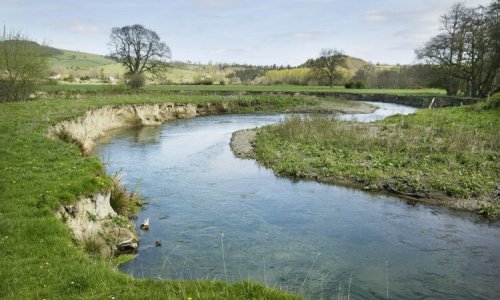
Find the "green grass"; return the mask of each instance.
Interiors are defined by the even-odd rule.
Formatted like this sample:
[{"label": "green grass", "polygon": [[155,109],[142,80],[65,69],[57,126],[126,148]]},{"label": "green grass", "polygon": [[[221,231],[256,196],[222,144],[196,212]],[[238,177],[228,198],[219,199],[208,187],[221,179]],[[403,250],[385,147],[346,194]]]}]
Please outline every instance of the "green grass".
[{"label": "green grass", "polygon": [[[63,72],[71,70],[77,70],[82,71],[85,75],[85,71],[97,73],[101,71],[107,76],[111,76],[115,77],[118,75],[123,75],[127,70],[123,65],[101,55],[94,54],[76,51],[65,50],[61,50],[54,53],[49,59],[49,64],[53,70],[59,70]],[[167,75],[168,79],[173,82],[186,82],[188,83],[193,82],[193,76],[199,73],[198,71],[169,68]],[[151,76],[148,73],[147,76]]]},{"label": "green grass", "polygon": [[[500,151],[500,108],[486,108],[483,103],[476,105],[441,109],[421,110],[414,115],[406,116],[397,115],[382,121],[369,124],[338,121],[325,118],[312,118],[304,120],[293,118],[279,124],[260,128],[256,143],[257,159],[280,175],[315,179],[323,181],[357,185],[366,189],[378,191],[383,190],[411,194],[417,197],[423,197],[423,201],[437,203],[464,209],[477,210],[480,204],[499,206],[499,200],[497,194],[500,187],[500,170],[499,165]],[[495,96],[498,104],[500,95]]]},{"label": "green grass", "polygon": [[48,99],[19,103],[4,103],[0,104],[0,210],[0,299],[7,299],[129,299],[226,299],[293,299],[298,297],[251,282],[231,284],[215,281],[167,281],[134,279],[113,269],[109,261],[85,253],[84,248],[91,252],[98,246],[91,240],[80,246],[74,241],[68,228],[53,213],[62,203],[73,203],[78,195],[87,195],[110,188],[111,179],[106,175],[98,158],[81,156],[77,146],[60,141],[52,141],[46,137],[47,128],[55,123],[81,115],[89,109],[105,105],[152,103],[167,101],[182,103],[199,103],[223,101],[232,101],[233,105],[229,106],[232,111],[247,112],[269,109],[281,110],[310,102],[317,103],[314,99],[305,97],[245,96],[232,96],[152,95],[143,94],[137,95],[103,96],[88,96],[77,99]]},{"label": "green grass", "polygon": [[[194,85],[147,85],[143,91],[174,92],[179,92],[183,91],[188,92],[272,92],[323,93],[344,93],[367,94],[385,94],[396,95],[419,96],[446,96],[446,91],[439,89],[347,89],[341,86],[336,86],[332,88],[323,86],[305,86],[283,85]],[[57,91],[61,90],[66,91],[91,91],[104,89],[108,89],[114,85],[92,84],[62,84],[58,85],[49,85],[40,87],[42,91]],[[121,87],[125,89],[122,85]]]},{"label": "green grass", "polygon": [[347,89],[342,86],[336,86],[332,88],[324,86],[306,86],[284,85],[271,85],[267,86],[261,85],[211,85],[207,86],[199,85],[150,85],[145,87],[146,90],[175,91],[215,91],[256,92],[303,92],[326,93],[333,93],[338,92],[342,93],[383,94],[406,95],[420,95],[424,96],[435,95],[445,95],[445,91],[438,89]]},{"label": "green grass", "polygon": [[55,68],[86,69],[91,67],[95,67],[115,64],[116,63],[112,60],[100,55],[82,52],[66,50],[61,50],[62,54],[54,55],[49,58],[49,64]]}]

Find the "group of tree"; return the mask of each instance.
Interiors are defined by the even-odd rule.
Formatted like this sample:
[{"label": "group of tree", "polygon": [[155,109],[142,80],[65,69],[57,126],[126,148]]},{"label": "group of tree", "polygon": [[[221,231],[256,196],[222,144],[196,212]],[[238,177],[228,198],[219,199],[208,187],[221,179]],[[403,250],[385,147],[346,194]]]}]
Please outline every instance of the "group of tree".
[{"label": "group of tree", "polygon": [[453,6],[449,12],[441,17],[442,32],[429,41],[420,49],[416,50],[417,57],[435,68],[445,79],[445,87],[449,95],[462,95],[474,97],[484,97],[493,91],[498,89],[498,81],[500,66],[500,1],[496,0],[489,5],[472,8],[466,7],[460,3]]},{"label": "group of tree", "polygon": [[[249,66],[219,65],[219,73],[223,73],[229,68],[233,71],[227,76],[231,83],[257,83],[272,84],[325,85],[332,86],[345,83],[347,87],[395,88],[444,87],[449,95],[459,95],[475,97],[484,97],[499,90],[500,73],[500,1],[494,0],[490,5],[470,8],[460,4],[454,5],[449,12],[441,17],[442,31],[415,52],[423,64],[382,68],[347,56],[339,49],[322,49],[317,58],[311,59],[297,68],[272,66]],[[48,47],[42,46],[17,33],[6,34],[5,32],[0,36],[0,101],[13,101],[27,99],[40,81],[48,76]],[[170,49],[155,32],[138,24],[112,28],[109,45],[111,52],[109,57],[123,65],[126,69],[127,83],[133,88],[141,88],[145,83],[145,73],[156,75],[163,74],[167,69],[171,55]],[[224,77],[218,81],[224,83]]]}]

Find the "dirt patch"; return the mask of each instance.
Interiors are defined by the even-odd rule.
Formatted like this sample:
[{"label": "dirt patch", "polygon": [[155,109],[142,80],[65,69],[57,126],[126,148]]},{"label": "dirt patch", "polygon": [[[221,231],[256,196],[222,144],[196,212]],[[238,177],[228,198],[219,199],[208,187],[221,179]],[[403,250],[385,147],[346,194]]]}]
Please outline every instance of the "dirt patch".
[{"label": "dirt patch", "polygon": [[254,141],[257,133],[255,129],[247,129],[243,130],[237,131],[233,133],[230,142],[230,146],[233,153],[236,157],[246,159],[256,159],[254,148]]}]

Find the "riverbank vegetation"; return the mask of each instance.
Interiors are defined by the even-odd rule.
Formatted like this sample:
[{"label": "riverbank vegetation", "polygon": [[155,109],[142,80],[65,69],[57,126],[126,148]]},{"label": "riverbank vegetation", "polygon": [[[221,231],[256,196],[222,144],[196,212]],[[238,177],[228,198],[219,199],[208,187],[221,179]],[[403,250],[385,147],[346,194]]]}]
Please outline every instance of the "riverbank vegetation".
[{"label": "riverbank vegetation", "polygon": [[[424,89],[347,89],[342,86],[335,86],[332,88],[325,86],[306,86],[284,85],[146,85],[143,90],[134,93],[139,94],[142,92],[182,92],[190,93],[195,92],[226,92],[257,93],[261,92],[278,93],[282,92],[289,93],[317,93],[321,94],[340,93],[371,94],[382,94],[408,96],[446,96],[446,91],[442,89],[436,89],[432,88]],[[89,93],[126,94],[133,93],[124,85],[86,84],[60,84],[56,85],[44,85],[40,87],[40,91],[57,95],[66,93],[81,94]]]},{"label": "riverbank vegetation", "polygon": [[284,122],[259,129],[255,143],[257,160],[280,175],[358,186],[370,191],[387,191],[408,197],[412,201],[418,201],[443,205],[456,208],[477,211],[490,217],[495,217],[496,209],[499,205],[500,173],[499,159],[500,127],[499,112],[500,95],[498,94],[485,103],[452,108],[419,110],[416,114],[407,116],[397,115],[378,122],[370,123],[345,122],[326,117],[299,118],[294,116]]},{"label": "riverbank vegetation", "polygon": [[[0,216],[0,250],[2,254],[0,261],[0,299],[51,299],[60,297],[93,299],[148,298],[154,299],[168,297],[172,299],[207,299],[230,298],[239,299],[246,298],[293,299],[297,297],[253,283],[247,282],[233,284],[210,280],[202,281],[177,281],[137,280],[116,271],[116,259],[107,260],[84,252],[92,249],[91,244],[80,245],[74,241],[71,232],[55,215],[55,210],[62,205],[76,203],[78,196],[87,196],[110,189],[113,184],[97,157],[81,155],[76,145],[62,141],[52,141],[47,136],[47,129],[56,123],[82,115],[87,110],[106,105],[147,104],[167,102],[200,104],[227,102],[227,113],[276,111],[313,106],[323,107],[325,100],[302,96],[244,96],[234,95],[225,97],[205,95],[138,95],[104,95],[83,97],[76,99],[58,98],[1,104],[0,115],[0,137],[2,141],[0,161],[0,191],[1,195]],[[339,100],[339,107],[354,109],[358,104]],[[363,108],[371,109],[370,105]]]}]

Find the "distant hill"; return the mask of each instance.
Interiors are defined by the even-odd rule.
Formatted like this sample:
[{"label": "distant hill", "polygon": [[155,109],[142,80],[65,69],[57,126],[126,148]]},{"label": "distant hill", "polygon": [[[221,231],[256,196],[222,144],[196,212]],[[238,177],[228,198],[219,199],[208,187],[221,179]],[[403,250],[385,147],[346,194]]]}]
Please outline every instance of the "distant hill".
[{"label": "distant hill", "polygon": [[53,68],[69,68],[73,69],[78,68],[84,69],[92,67],[100,67],[113,64],[117,64],[114,61],[101,55],[69,50],[63,50],[52,48],[50,48],[55,50],[50,57],[49,62]]}]

